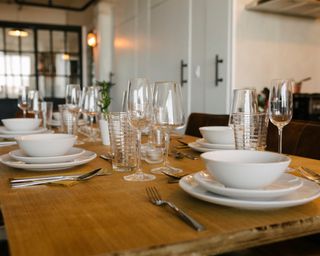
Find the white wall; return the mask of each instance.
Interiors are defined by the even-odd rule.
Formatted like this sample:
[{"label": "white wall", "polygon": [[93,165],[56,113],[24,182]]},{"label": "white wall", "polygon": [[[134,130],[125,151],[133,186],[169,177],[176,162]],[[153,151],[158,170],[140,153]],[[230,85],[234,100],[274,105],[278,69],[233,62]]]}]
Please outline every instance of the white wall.
[{"label": "white wall", "polygon": [[234,87],[238,88],[251,87],[255,87],[259,91],[264,87],[268,87],[271,79],[276,78],[293,78],[297,80],[310,76],[313,77],[311,81],[305,83],[301,92],[320,92],[320,20],[312,19],[308,19],[255,12],[245,10],[245,5],[253,0],[235,0],[235,28],[236,32],[235,37],[235,68]]}]

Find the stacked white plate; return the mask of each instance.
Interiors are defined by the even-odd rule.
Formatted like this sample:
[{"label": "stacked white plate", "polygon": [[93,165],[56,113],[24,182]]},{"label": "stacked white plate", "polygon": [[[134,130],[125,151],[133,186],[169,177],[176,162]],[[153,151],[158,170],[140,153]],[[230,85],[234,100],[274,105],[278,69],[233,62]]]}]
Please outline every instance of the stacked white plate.
[{"label": "stacked white plate", "polygon": [[65,154],[60,156],[42,157],[33,157],[26,154],[20,149],[11,151],[7,154],[0,156],[0,162],[10,167],[36,171],[45,171],[60,170],[69,168],[87,163],[97,157],[96,153],[79,148],[73,147]]},{"label": "stacked white plate", "polygon": [[203,138],[199,139],[198,139],[194,142],[188,144],[189,147],[197,151],[202,152],[207,152],[215,150],[230,150],[235,149],[235,145],[233,144],[224,144],[210,143],[208,142]]},{"label": "stacked white plate", "polygon": [[201,171],[184,177],[180,180],[179,184],[182,189],[189,194],[194,197],[204,201],[220,205],[253,210],[258,210],[275,209],[300,205],[307,203],[319,197],[320,195],[320,186],[315,183],[288,173],[283,174],[280,178],[270,185],[262,189],[240,189],[227,187],[217,181],[209,174],[205,171]]},{"label": "stacked white plate", "polygon": [[15,137],[19,135],[24,135],[33,134],[44,133],[49,132],[46,128],[40,127],[34,130],[23,130],[19,131],[9,130],[3,126],[0,126],[0,138],[10,139]]}]

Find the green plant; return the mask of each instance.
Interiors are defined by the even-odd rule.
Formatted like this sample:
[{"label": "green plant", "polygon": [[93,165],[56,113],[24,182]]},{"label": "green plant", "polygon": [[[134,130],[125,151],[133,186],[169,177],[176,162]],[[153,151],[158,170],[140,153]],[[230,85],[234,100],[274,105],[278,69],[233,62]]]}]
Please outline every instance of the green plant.
[{"label": "green plant", "polygon": [[101,94],[102,98],[101,103],[101,111],[102,113],[106,113],[108,112],[108,108],[111,102],[110,91],[110,89],[114,84],[110,82],[104,81],[96,81],[96,85],[101,87]]}]

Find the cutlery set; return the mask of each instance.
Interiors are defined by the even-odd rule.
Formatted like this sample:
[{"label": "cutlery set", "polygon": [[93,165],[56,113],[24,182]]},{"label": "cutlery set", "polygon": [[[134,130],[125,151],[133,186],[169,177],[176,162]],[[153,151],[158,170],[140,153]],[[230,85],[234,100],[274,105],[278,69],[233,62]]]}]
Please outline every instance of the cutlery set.
[{"label": "cutlery set", "polygon": [[90,179],[98,175],[109,175],[112,173],[110,172],[102,172],[103,168],[99,168],[80,175],[68,175],[50,176],[42,177],[20,178],[15,179],[15,178],[10,180],[10,184],[12,188],[18,188],[31,186],[48,184],[50,183],[62,181],[82,181]]}]

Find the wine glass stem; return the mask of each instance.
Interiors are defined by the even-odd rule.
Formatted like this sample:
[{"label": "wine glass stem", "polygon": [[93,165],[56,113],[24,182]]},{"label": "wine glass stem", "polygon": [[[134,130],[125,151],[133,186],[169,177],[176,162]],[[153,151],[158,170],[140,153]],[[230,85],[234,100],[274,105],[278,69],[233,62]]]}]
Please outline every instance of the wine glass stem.
[{"label": "wine glass stem", "polygon": [[282,132],[283,128],[282,127],[278,127],[278,133],[279,137],[278,144],[278,152],[281,153],[282,153]]},{"label": "wine glass stem", "polygon": [[141,130],[139,129],[137,129],[137,146],[136,144],[137,150],[137,169],[136,173],[142,173],[141,166]]},{"label": "wine glass stem", "polygon": [[93,124],[93,118],[94,118],[91,114],[90,117],[90,130],[91,138],[94,139],[94,135]]},{"label": "wine glass stem", "polygon": [[170,131],[167,127],[164,134],[165,138],[165,151],[164,166],[168,166],[168,156],[169,152],[170,138]]},{"label": "wine glass stem", "polygon": [[23,117],[26,118],[27,111],[24,109],[23,110]]},{"label": "wine glass stem", "polygon": [[78,129],[77,125],[78,121],[77,118],[78,120],[77,115],[79,113],[73,112],[72,113],[72,117],[73,131],[73,135],[77,135],[77,129]]}]

